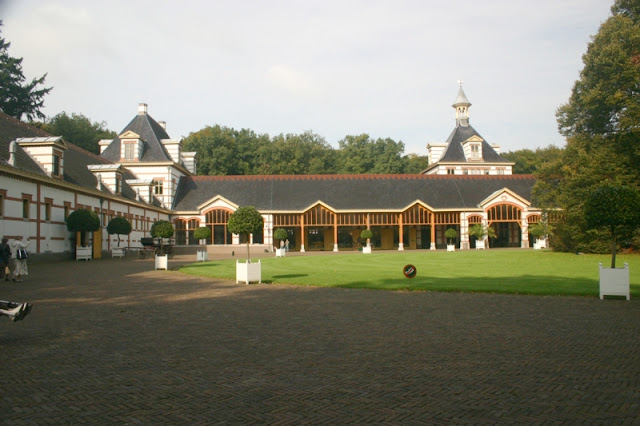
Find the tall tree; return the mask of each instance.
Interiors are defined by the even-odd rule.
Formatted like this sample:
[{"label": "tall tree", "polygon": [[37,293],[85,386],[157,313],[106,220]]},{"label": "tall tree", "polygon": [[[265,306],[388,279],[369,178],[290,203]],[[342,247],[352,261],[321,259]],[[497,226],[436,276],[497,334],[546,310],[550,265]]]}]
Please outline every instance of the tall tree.
[{"label": "tall tree", "polygon": [[[18,119],[22,119],[23,115],[29,120],[45,117],[41,110],[44,104],[44,96],[50,92],[52,88],[38,87],[44,83],[47,73],[39,78],[34,78],[30,83],[25,83],[25,78],[22,68],[22,64],[23,58],[15,58],[10,56],[8,52],[11,43],[0,37],[0,110],[5,113]],[[0,19],[0,31],[3,22]]]},{"label": "tall tree", "polygon": [[603,232],[588,228],[584,215],[583,203],[597,187],[603,184],[625,185],[637,189],[640,181],[640,83],[640,7],[637,0],[616,0],[611,8],[612,14],[601,26],[589,45],[583,57],[584,67],[575,83],[569,102],[558,109],[557,116],[560,132],[567,137],[567,147],[559,158],[544,165],[534,191],[534,203],[550,210],[561,207],[564,220],[554,226],[553,247],[569,251],[607,251],[608,239]]},{"label": "tall tree", "polygon": [[368,134],[361,134],[356,136],[348,135],[339,142],[338,163],[338,173],[350,174],[369,173],[404,173],[404,164],[402,155],[404,151],[404,142],[396,142],[390,138],[373,140]]},{"label": "tall tree", "polygon": [[117,133],[108,129],[105,122],[91,122],[89,118],[81,114],[72,113],[70,117],[66,112],[62,112],[43,123],[31,123],[53,135],[58,136],[63,136],[66,141],[96,154],[100,153],[98,142],[103,139],[114,139],[117,135]]}]

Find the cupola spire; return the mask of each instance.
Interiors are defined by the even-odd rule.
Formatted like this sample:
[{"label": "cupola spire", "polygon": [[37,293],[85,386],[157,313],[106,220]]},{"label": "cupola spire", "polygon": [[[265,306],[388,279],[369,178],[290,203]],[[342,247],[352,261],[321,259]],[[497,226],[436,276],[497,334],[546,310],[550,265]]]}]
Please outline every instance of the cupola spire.
[{"label": "cupola spire", "polygon": [[469,125],[469,107],[472,105],[467,98],[461,86],[465,83],[461,80],[458,80],[459,88],[458,94],[454,104],[452,106],[456,111],[456,125],[467,126]]}]

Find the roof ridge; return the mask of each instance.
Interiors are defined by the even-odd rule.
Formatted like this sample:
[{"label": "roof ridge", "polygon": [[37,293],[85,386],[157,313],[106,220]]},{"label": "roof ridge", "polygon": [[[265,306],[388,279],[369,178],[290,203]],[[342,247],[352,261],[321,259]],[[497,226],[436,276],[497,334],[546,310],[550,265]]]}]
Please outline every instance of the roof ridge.
[{"label": "roof ridge", "polygon": [[46,137],[53,137],[55,136],[39,128],[23,122],[20,120],[1,111],[0,112],[1,117],[9,121],[13,121],[13,122],[21,127],[34,131],[41,134],[41,136]]},{"label": "roof ridge", "polygon": [[257,180],[272,180],[276,181],[293,180],[378,180],[386,179],[407,180],[420,180],[453,179],[476,180],[501,179],[506,180],[529,179],[536,177],[531,174],[491,175],[450,175],[428,174],[314,174],[310,175],[195,175],[182,178],[201,181],[210,180]]}]

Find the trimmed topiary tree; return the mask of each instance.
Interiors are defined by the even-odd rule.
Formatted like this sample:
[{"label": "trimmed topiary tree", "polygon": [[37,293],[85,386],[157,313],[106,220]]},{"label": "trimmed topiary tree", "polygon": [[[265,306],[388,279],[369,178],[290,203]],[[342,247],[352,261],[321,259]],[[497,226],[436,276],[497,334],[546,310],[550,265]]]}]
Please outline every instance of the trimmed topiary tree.
[{"label": "trimmed topiary tree", "polygon": [[68,231],[73,232],[79,232],[81,236],[81,245],[86,247],[86,239],[85,232],[96,232],[100,227],[100,220],[98,215],[93,211],[86,209],[79,209],[68,215],[66,222]]},{"label": "trimmed topiary tree", "polygon": [[159,254],[168,254],[173,257],[172,251],[171,253],[167,253],[167,251],[171,251],[171,247],[169,247],[169,250],[165,250],[164,245],[163,239],[167,238],[171,238],[174,234],[174,227],[169,221],[165,220],[157,220],[152,226],[150,232],[152,236],[156,238],[160,238],[160,243]]},{"label": "trimmed topiary tree", "polygon": [[612,257],[611,264],[611,268],[615,268],[617,243],[620,238],[631,236],[634,230],[640,227],[640,193],[631,187],[606,184],[595,189],[589,196],[584,205],[584,216],[588,227],[592,229],[602,228],[607,230],[611,239],[611,251]]},{"label": "trimmed topiary tree", "polygon": [[280,241],[284,241],[284,240],[288,239],[288,233],[285,229],[281,228],[279,228],[274,231],[273,238]]},{"label": "trimmed topiary tree", "polygon": [[453,244],[455,243],[451,241],[454,240],[457,238],[457,232],[454,228],[450,228],[445,231],[445,238],[447,238],[448,242],[449,245]]},{"label": "trimmed topiary tree", "polygon": [[157,220],[152,226],[150,232],[152,237],[167,238],[171,238],[174,234],[174,227],[169,221],[165,220]]},{"label": "trimmed topiary tree", "polygon": [[110,220],[107,226],[107,230],[108,234],[116,234],[118,238],[118,248],[120,244],[120,235],[129,235],[132,230],[132,227],[129,221],[122,217],[115,217]]},{"label": "trimmed topiary tree", "polygon": [[199,240],[204,240],[208,239],[211,235],[211,229],[208,227],[198,227],[194,232],[194,237]]},{"label": "trimmed topiary tree", "polygon": [[250,235],[263,227],[264,221],[260,213],[252,206],[247,206],[245,207],[240,207],[233,213],[229,216],[228,227],[229,231],[235,234],[246,235],[247,239],[247,260],[249,263],[250,257]]},{"label": "trimmed topiary tree", "polygon": [[361,232],[360,237],[360,238],[365,239],[367,243],[367,247],[371,246],[370,245],[370,240],[373,236],[373,232],[369,229],[365,229]]}]

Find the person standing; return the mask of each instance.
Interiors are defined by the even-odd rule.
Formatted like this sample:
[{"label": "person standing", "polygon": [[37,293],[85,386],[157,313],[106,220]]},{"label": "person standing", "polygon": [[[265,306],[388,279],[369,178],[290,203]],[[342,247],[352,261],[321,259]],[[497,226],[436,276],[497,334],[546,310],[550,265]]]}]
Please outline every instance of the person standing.
[{"label": "person standing", "polygon": [[10,268],[9,267],[11,259],[11,249],[8,243],[8,239],[4,236],[0,245],[0,281],[3,277],[8,282],[10,273],[9,272]]},{"label": "person standing", "polygon": [[21,241],[15,240],[11,243],[12,252],[12,256],[14,264],[13,277],[13,281],[22,282],[24,277],[28,275],[28,270],[26,254],[26,250],[30,243],[30,239],[26,238],[26,243],[24,236]]}]

